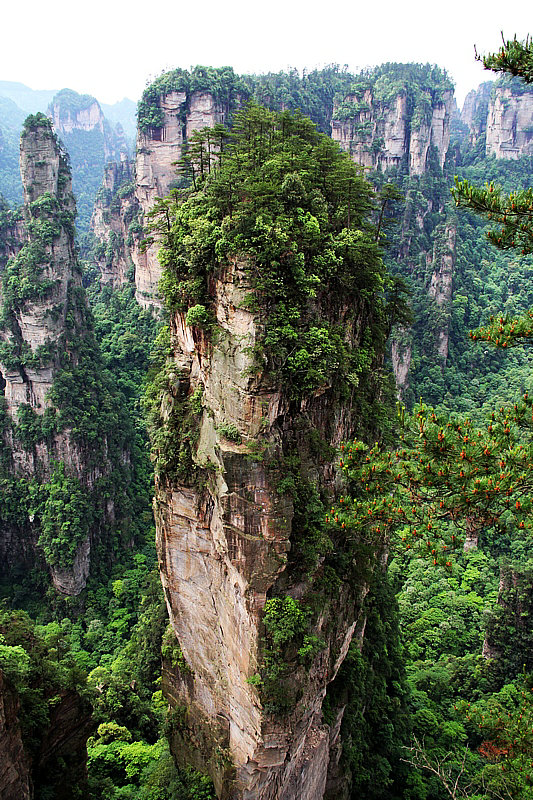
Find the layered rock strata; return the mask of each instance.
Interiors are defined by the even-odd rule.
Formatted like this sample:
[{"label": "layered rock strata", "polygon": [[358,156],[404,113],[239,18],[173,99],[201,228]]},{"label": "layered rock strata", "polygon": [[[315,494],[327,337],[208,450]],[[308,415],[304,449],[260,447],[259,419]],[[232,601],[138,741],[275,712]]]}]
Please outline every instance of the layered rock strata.
[{"label": "layered rock strata", "polygon": [[[0,466],[6,479],[14,480],[14,491],[19,492],[28,484],[42,485],[47,482],[60,462],[86,493],[109,468],[105,458],[98,463],[80,440],[73,437],[70,425],[56,425],[58,410],[51,398],[51,390],[64,370],[73,372],[80,363],[80,351],[84,346],[88,312],[74,240],[75,207],[67,158],[45,117],[28,118],[21,140],[20,160],[25,202],[21,219],[17,224],[19,238],[16,246],[10,245],[13,256],[4,266],[0,291],[2,318],[0,329],[0,390],[2,402],[3,458]],[[3,570],[17,563],[32,564],[43,555],[37,543],[41,530],[38,514],[30,511],[25,519],[18,513],[7,491],[0,507],[0,562]],[[51,577],[56,588],[65,594],[77,594],[85,587],[90,565],[91,535],[90,531],[77,546],[68,565],[59,561],[50,564]],[[69,406],[77,406],[77,397],[68,397]]]},{"label": "layered rock strata", "polygon": [[[179,180],[177,165],[182,155],[183,147],[194,131],[207,127],[212,128],[218,123],[225,122],[227,116],[222,106],[216,103],[212,93],[207,91],[171,91],[160,95],[157,103],[162,115],[162,125],[144,130],[139,129],[135,167],[135,197],[138,203],[141,219],[145,219],[158,197],[164,197]],[[141,305],[159,307],[161,303],[158,291],[158,284],[162,273],[157,256],[159,246],[157,242],[146,248],[140,248],[136,242],[131,249],[131,257],[135,266],[136,298]]]},{"label": "layered rock strata", "polygon": [[[356,626],[367,587],[363,576],[351,584],[340,582],[332,595],[319,589],[322,566],[315,567],[313,580],[291,565],[291,548],[300,533],[293,498],[280,489],[290,457],[301,465],[300,476],[331,496],[334,491],[335,472],[327,456],[318,457],[316,447],[328,449],[352,435],[354,420],[347,403],[333,400],[330,386],[295,407],[288,402],[281,386],[270,384],[253,375],[251,351],[261,332],[260,319],[244,307],[249,290],[244,262],[235,259],[213,286],[220,335],[210,343],[200,329],[187,326],[183,313],[172,316],[173,364],[168,374],[169,392],[162,400],[162,415],[168,414],[179,399],[202,393],[202,409],[197,423],[198,435],[194,458],[200,469],[197,479],[183,482],[159,477],[155,505],[159,563],[170,618],[188,668],[181,671],[167,662],[163,674],[163,688],[173,707],[172,749],[178,758],[212,774],[219,798],[238,800],[318,800],[324,796],[331,748],[337,754],[341,712],[334,731],[322,720],[322,705],[328,684],[334,678],[346,654]],[[262,693],[260,677],[264,631],[261,621],[265,602],[274,592],[317,604],[310,632],[322,645],[305,666],[295,650],[287,652],[289,678],[281,685],[289,704],[283,713]],[[347,330],[355,343],[361,335],[361,319]]]},{"label": "layered rock strata", "polygon": [[102,282],[117,287],[127,282],[129,273],[133,270],[138,302],[145,307],[159,308],[161,304],[158,290],[161,268],[157,257],[159,246],[157,242],[141,247],[143,226],[157,199],[166,196],[171,188],[179,183],[177,168],[187,141],[195,131],[206,127],[213,128],[217,123],[226,121],[227,111],[215,101],[213,94],[207,91],[163,91],[156,100],[157,109],[161,114],[161,125],[139,128],[135,162],[131,165],[123,158],[119,164],[111,164],[106,167],[102,188],[97,196],[90,227],[99,243],[94,259],[99,269]]},{"label": "layered rock strata", "polygon": [[494,156],[498,159],[515,159],[533,154],[533,92],[529,91],[517,78],[512,81],[485,82],[467,95],[461,114],[461,121],[468,126],[471,145],[475,146],[484,133],[486,137],[485,150],[486,156]]},{"label": "layered rock strata", "polygon": [[400,167],[406,160],[410,176],[419,176],[425,172],[429,148],[435,146],[441,168],[445,160],[450,138],[450,124],[454,103],[452,90],[443,91],[441,100],[433,101],[428,91],[426,100],[431,112],[415,119],[413,109],[409,107],[407,92],[401,89],[393,100],[385,102],[375,98],[371,88],[365,90],[362,96],[349,94],[333,109],[332,138],[337,141],[342,149],[350,153],[354,161],[365,167],[383,170],[394,167]]},{"label": "layered rock strata", "polygon": [[526,91],[519,94],[511,88],[504,85],[494,88],[489,104],[486,127],[486,156],[494,155],[497,159],[517,159],[523,156],[533,155],[533,92]]},{"label": "layered rock strata", "polygon": [[450,305],[452,300],[452,287],[455,259],[456,225],[452,222],[448,222],[442,229],[436,231],[433,255],[433,269],[429,289],[429,295],[434,299],[437,306],[442,315],[442,321],[438,331],[438,340],[436,344],[437,353],[442,364],[446,364],[448,353]]},{"label": "layered rock strata", "polygon": [[492,81],[481,83],[477,90],[473,90],[467,94],[461,112],[461,121],[468,126],[470,145],[475,146],[482,135],[486,132],[488,111],[491,93],[494,85]]},{"label": "layered rock strata", "polygon": [[142,228],[139,222],[139,204],[134,195],[133,166],[131,162],[125,160],[120,163],[112,162],[105,167],[103,185],[96,198],[91,221],[91,229],[97,242],[92,254],[92,258],[97,266],[101,283],[117,288],[129,282],[135,268],[132,254],[138,251]]},{"label": "layered rock strata", "polygon": [[119,122],[114,130],[105,118],[99,103],[95,98],[88,95],[80,95],[70,90],[66,89],[56,94],[48,108],[48,115],[51,120],[55,131],[68,147],[69,139],[78,132],[86,134],[97,134],[97,146],[102,148],[104,161],[119,161],[128,157],[128,147],[125,135]]}]

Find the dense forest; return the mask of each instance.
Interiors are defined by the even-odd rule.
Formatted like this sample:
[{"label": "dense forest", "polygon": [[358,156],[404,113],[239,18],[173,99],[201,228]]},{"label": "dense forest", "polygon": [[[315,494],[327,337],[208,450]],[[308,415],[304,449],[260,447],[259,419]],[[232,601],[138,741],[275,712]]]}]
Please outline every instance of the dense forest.
[{"label": "dense forest", "polygon": [[[22,137],[53,137],[61,170],[56,196],[22,197],[12,169],[19,147],[1,137],[0,204],[0,425],[2,433],[0,522],[10,562],[0,581],[0,688],[3,730],[20,737],[28,799],[205,800],[216,797],[213,783],[203,764],[176,757],[176,731],[187,731],[188,709],[170,697],[161,675],[174,671],[186,683],[193,674],[169,621],[157,560],[152,502],[154,479],[195,487],[216,479],[216,465],[198,461],[202,391],[187,393],[172,353],[177,313],[208,353],[224,338],[212,292],[220,273],[239,253],[247,258],[245,310],[261,316],[262,324],[250,352],[249,373],[283,384],[288,418],[328,389],[358,420],[336,451],[311,430],[309,447],[321,465],[332,459],[337,469],[330,493],[303,472],[295,451],[285,450],[275,466],[279,499],[293,503],[296,531],[287,563],[299,578],[300,596],[272,594],[262,614],[262,661],[250,679],[268,712],[286,719],[294,686],[288,665],[307,675],[326,644],[313,627],[349,581],[366,584],[354,637],[322,703],[323,722],[333,728],[342,718],[340,756],[323,797],[411,800],[533,798],[533,563],[531,552],[533,392],[531,362],[533,155],[518,153],[512,160],[487,154],[487,131],[467,126],[453,111],[448,146],[430,138],[421,171],[408,154],[388,162],[382,123],[399,97],[404,99],[411,143],[417,141],[450,99],[453,86],[445,72],[434,66],[386,64],[355,76],[336,66],[310,72],[238,76],[230,68],[182,70],[164,74],[147,88],[138,106],[138,130],[147,137],[163,125],[162,97],[210,92],[225,123],[191,133],[182,152],[174,187],[141,222],[129,171],[120,186],[102,190],[107,221],[127,207],[130,240],[121,238],[121,253],[158,242],[163,310],[138,305],[132,263],[120,287],[101,280],[99,258],[110,266],[118,253],[87,230],[93,201],[103,174],[104,133],[70,137],[74,193],[82,216],[63,308],[54,267],[61,238],[75,241],[69,160],[42,113],[27,119]],[[484,62],[500,75],[491,91],[532,98],[532,44],[510,41]],[[6,388],[10,374],[54,373],[44,415],[24,403],[12,418]],[[53,568],[70,568],[90,529],[92,559],[85,586],[71,594],[53,588]],[[40,303],[57,338],[34,352],[24,345],[24,321]],[[260,443],[244,443],[238,426],[217,421],[217,435],[253,465],[267,460]],[[87,108],[95,99],[63,90],[62,113]],[[2,117],[23,124],[17,105],[0,97]],[[343,157],[330,137],[336,125],[351,136]],[[408,376],[394,383],[393,367],[398,355],[409,362]],[[12,559],[12,540],[25,541],[22,557]],[[332,308],[348,299],[342,320],[332,319]],[[437,288],[450,267],[449,295]],[[364,150],[365,170],[352,162]],[[57,743],[56,728],[70,732]],[[487,100],[476,121],[487,118]]]}]

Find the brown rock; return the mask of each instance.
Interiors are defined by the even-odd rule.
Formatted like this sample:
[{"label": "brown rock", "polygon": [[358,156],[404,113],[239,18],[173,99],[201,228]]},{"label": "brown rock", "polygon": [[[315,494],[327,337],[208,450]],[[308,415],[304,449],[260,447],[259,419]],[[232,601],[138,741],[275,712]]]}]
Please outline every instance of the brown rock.
[{"label": "brown rock", "polygon": [[31,790],[30,763],[26,755],[23,745],[19,719],[19,702],[17,694],[0,669],[0,800],[29,800],[34,795]]},{"label": "brown rock", "polygon": [[[333,474],[330,463],[316,464],[309,451],[309,427],[334,445],[349,435],[353,421],[346,406],[332,404],[327,388],[291,412],[281,388],[266,384],[253,374],[250,351],[260,330],[258,317],[242,307],[249,290],[245,263],[236,259],[215,283],[215,309],[221,332],[214,343],[206,342],[201,332],[187,326],[181,313],[171,318],[176,368],[190,392],[202,385],[204,406],[195,453],[195,463],[208,467],[207,480],[197,484],[158,479],[155,506],[158,554],[163,585],[172,624],[191,672],[184,675],[166,665],[163,678],[164,692],[179,713],[171,736],[176,757],[211,773],[220,798],[236,800],[317,800],[324,794],[329,758],[330,732],[322,720],[321,708],[327,685],[335,677],[350,644],[366,590],[364,579],[356,586],[343,586],[318,615],[313,631],[326,642],[307,670],[294,657],[286,691],[294,694],[294,702],[286,715],[267,712],[255,682],[261,657],[261,616],[269,591],[282,584],[282,592],[301,598],[309,588],[305,578],[294,578],[286,571],[293,515],[293,501],[276,488],[283,473],[272,467],[273,457],[281,458],[286,442],[293,442],[309,476],[331,493]],[[235,425],[242,438],[242,444],[229,443],[216,429],[222,423]],[[265,453],[251,458],[251,443]],[[167,410],[171,397],[162,400],[162,408]]]}]

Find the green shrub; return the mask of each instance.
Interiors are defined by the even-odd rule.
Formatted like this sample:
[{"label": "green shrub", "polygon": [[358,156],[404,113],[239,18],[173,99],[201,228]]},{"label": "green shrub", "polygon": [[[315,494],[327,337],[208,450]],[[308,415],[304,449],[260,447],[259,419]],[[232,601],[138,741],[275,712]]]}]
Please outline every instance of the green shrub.
[{"label": "green shrub", "polygon": [[234,423],[224,423],[217,427],[217,433],[230,441],[238,444],[242,442],[242,437],[240,432]]},{"label": "green shrub", "polygon": [[277,650],[304,632],[307,625],[307,615],[301,607],[299,601],[290,596],[278,597],[268,599],[265,604],[263,612],[263,621],[267,634],[267,638]]},{"label": "green shrub", "polygon": [[186,324],[189,326],[195,326],[206,331],[212,324],[211,315],[204,305],[198,304],[188,309],[186,316]]}]

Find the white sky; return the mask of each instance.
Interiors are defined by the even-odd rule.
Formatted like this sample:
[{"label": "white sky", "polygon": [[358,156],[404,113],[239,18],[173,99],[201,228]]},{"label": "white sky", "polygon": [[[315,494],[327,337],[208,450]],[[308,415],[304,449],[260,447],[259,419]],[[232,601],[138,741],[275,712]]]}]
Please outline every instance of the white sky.
[{"label": "white sky", "polygon": [[238,73],[276,71],[291,67],[312,69],[332,63],[347,64],[351,71],[389,61],[435,63],[447,69],[455,83],[459,106],[467,92],[492,76],[474,61],[474,44],[482,54],[499,48],[501,29],[508,39],[515,34],[522,39],[533,30],[533,2],[529,0],[380,0],[305,0],[195,0],[129,0],[12,0],[2,4],[2,44],[0,50],[0,80],[20,81],[34,89],[58,89],[66,87],[96,96],[101,102],[112,103],[126,96],[137,101],[147,82],[163,70],[200,64],[215,66],[231,65]]}]

